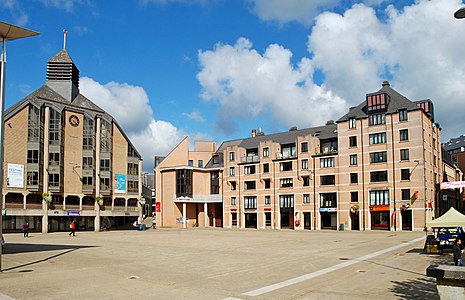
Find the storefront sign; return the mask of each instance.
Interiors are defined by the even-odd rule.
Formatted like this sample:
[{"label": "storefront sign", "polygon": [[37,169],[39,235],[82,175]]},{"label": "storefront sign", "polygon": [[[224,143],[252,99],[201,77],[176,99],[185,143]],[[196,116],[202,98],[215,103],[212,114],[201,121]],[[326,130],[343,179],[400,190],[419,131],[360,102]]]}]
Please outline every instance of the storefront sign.
[{"label": "storefront sign", "polygon": [[160,205],[161,203],[160,202],[156,202],[156,212],[160,212],[161,210],[160,209]]},{"label": "storefront sign", "polygon": [[6,209],[2,209],[2,214],[4,217],[7,213],[7,210]]},{"label": "storefront sign", "polygon": [[370,211],[389,211],[390,207],[389,205],[380,205],[376,206],[370,206]]},{"label": "storefront sign", "polygon": [[67,213],[68,216],[80,216],[80,211],[78,210],[68,210]]},{"label": "storefront sign", "polygon": [[126,175],[124,174],[115,174],[114,177],[114,183],[115,189],[114,191],[115,193],[124,194],[126,193]]},{"label": "storefront sign", "polygon": [[12,164],[8,163],[7,184],[8,187],[19,188],[23,188],[24,186],[24,165],[16,164]]},{"label": "storefront sign", "polygon": [[465,187],[465,181],[456,181],[454,182],[441,182],[440,185],[440,189],[452,189]]},{"label": "storefront sign", "polygon": [[322,212],[337,212],[337,208],[335,207],[331,207],[329,208],[320,208],[319,211]]}]

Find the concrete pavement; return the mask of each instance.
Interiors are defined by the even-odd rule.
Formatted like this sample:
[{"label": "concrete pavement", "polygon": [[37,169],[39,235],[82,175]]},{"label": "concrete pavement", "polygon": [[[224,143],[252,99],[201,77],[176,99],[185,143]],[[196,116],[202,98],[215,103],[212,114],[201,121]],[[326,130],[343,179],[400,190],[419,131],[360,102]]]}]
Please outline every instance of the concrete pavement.
[{"label": "concrete pavement", "polygon": [[21,234],[5,234],[7,245],[3,260],[3,271],[0,275],[0,300],[2,295],[18,299],[61,299],[65,297],[73,299],[117,299],[142,297],[152,299],[386,299],[437,299],[434,279],[426,277],[425,270],[432,262],[452,262],[450,254],[440,256],[423,254],[424,232],[359,232],[268,230],[195,229],[160,229],[144,231],[77,232],[77,237],[68,237],[67,233],[36,234],[32,233],[30,239],[24,239]]}]

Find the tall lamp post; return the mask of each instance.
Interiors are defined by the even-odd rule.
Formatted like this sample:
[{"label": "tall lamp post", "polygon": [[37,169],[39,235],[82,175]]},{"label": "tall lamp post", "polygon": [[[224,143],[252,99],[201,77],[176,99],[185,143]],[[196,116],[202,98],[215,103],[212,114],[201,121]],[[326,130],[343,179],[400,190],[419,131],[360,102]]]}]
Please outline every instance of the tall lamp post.
[{"label": "tall lamp post", "polygon": [[[3,213],[3,175],[4,171],[3,154],[4,130],[4,113],[5,91],[6,67],[6,42],[18,39],[34,36],[40,33],[33,31],[27,29],[3,22],[0,22],[0,42],[2,42],[2,50],[0,59],[1,63],[0,94],[0,164],[0,209],[2,210],[2,214],[0,214],[0,239],[3,239],[3,235],[2,231],[3,223],[2,217]],[[0,273],[2,269],[2,245],[0,245]]]}]

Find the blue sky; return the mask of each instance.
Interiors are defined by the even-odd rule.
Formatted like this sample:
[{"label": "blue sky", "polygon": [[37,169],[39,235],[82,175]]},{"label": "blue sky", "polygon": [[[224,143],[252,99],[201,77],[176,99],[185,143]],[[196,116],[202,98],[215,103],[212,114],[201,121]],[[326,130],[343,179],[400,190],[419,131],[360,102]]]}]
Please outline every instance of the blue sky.
[{"label": "blue sky", "polygon": [[68,30],[67,49],[81,73],[81,92],[114,116],[143,155],[145,171],[151,169],[153,155],[165,155],[185,136],[195,139],[220,141],[248,137],[252,129],[260,127],[267,133],[283,131],[295,125],[300,128],[323,125],[327,120],[339,118],[351,107],[364,101],[365,94],[378,90],[383,80],[389,79],[392,87],[411,100],[431,99],[435,103],[436,121],[441,124],[443,141],[465,133],[462,109],[465,102],[465,20],[454,20],[453,13],[464,4],[460,0],[401,1],[363,0],[153,0],[113,1],[79,0],[3,0],[0,4],[0,20],[41,32],[40,36],[7,43],[7,94],[6,109],[45,83],[46,61],[63,48],[63,28]]}]

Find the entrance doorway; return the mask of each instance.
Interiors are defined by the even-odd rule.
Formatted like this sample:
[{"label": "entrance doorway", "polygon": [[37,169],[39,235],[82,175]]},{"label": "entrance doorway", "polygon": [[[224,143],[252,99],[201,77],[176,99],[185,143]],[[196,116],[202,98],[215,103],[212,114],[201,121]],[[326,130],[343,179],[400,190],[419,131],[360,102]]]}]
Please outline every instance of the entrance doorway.
[{"label": "entrance doorway", "polygon": [[360,220],[359,215],[360,215],[358,211],[356,212],[350,213],[351,226],[351,230],[360,230]]},{"label": "entrance doorway", "polygon": [[331,229],[336,230],[337,228],[337,213],[322,212],[321,215],[322,229]]},{"label": "entrance doorway", "polygon": [[377,230],[389,230],[390,228],[390,224],[389,211],[381,211],[377,212],[372,212],[371,214],[372,224],[372,229]]},{"label": "entrance doorway", "polygon": [[257,214],[255,213],[245,213],[245,227],[248,228],[257,228]]},{"label": "entrance doorway", "polygon": [[401,211],[402,221],[402,230],[412,230],[413,226],[412,225],[412,210],[403,210]]},{"label": "entrance doorway", "polygon": [[272,221],[271,220],[271,212],[265,212],[265,227],[267,228],[271,228]]},{"label": "entrance doorway", "polygon": [[309,212],[305,212],[303,213],[304,217],[304,229],[309,230],[311,230],[311,213]]}]

